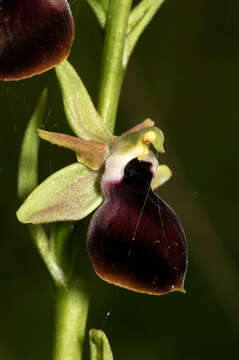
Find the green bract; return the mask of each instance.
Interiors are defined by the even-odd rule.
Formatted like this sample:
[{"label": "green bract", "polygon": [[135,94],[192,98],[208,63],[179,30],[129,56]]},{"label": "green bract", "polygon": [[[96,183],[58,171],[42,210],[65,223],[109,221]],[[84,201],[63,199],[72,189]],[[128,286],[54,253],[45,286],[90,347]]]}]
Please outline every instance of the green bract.
[{"label": "green bract", "polygon": [[[162,131],[154,126],[154,122],[148,119],[118,137],[113,136],[103,123],[94,106],[88,93],[76,72],[69,63],[66,62],[56,68],[58,78],[62,89],[65,110],[70,126],[78,137],[41,130],[38,131],[41,138],[57,145],[62,146],[76,152],[78,162],[61,169],[49,177],[30,194],[17,212],[17,216],[20,222],[37,224],[71,220],[80,220],[97,208],[103,202],[103,196],[100,187],[100,183],[105,164],[107,168],[104,176],[113,176],[115,169],[123,168],[126,163],[136,157],[140,160],[147,160],[153,153],[149,150],[150,144],[160,153],[164,152],[163,144],[164,138]],[[171,172],[166,165],[159,165],[156,160],[155,167],[155,174],[152,184],[154,189],[162,184],[170,178]]]},{"label": "green bract", "polygon": [[19,170],[18,183],[18,195],[20,199],[24,199],[37,185],[38,152],[39,148],[39,139],[36,130],[37,127],[41,126],[42,121],[44,117],[46,107],[47,99],[47,91],[48,90],[44,89],[39,99],[38,103],[34,112],[29,122],[28,127],[24,135],[23,144],[20,156],[19,166]]},{"label": "green bract", "polygon": [[90,341],[90,348],[91,360],[113,360],[113,357],[110,345],[108,340],[104,332],[100,330],[92,329],[91,329],[89,333]]},{"label": "green bract", "polygon": [[82,139],[101,141],[108,143],[111,141],[111,135],[108,129],[104,124],[97,112],[85,87],[75,70],[67,60],[60,65],[56,67],[56,72],[62,91],[63,100],[65,112],[68,122],[74,133]]}]

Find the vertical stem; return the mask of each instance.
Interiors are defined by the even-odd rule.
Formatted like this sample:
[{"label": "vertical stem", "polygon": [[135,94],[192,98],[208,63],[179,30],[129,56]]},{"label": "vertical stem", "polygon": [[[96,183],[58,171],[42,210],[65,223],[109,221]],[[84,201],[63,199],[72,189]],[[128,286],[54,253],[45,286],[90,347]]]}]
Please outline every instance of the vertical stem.
[{"label": "vertical stem", "polygon": [[83,346],[88,310],[88,297],[80,286],[77,286],[73,286],[68,289],[61,287],[57,288],[56,322],[56,334],[54,354],[54,360],[82,360]]},{"label": "vertical stem", "polygon": [[[103,120],[113,132],[120,93],[124,75],[125,68],[123,62],[123,56],[126,38],[129,15],[132,5],[132,0],[110,0],[106,28],[106,36],[104,46],[99,97],[98,110]],[[56,314],[56,339],[54,353],[54,360],[82,360],[83,345],[88,309],[88,298],[84,291],[78,286],[74,287],[67,288],[67,290],[62,287],[58,287]]]},{"label": "vertical stem", "polygon": [[106,28],[106,35],[103,53],[102,68],[100,86],[98,106],[98,112],[111,131],[115,130],[114,129],[115,120],[124,73],[123,56],[127,31],[128,21],[130,12],[132,5],[132,0],[110,0]]}]

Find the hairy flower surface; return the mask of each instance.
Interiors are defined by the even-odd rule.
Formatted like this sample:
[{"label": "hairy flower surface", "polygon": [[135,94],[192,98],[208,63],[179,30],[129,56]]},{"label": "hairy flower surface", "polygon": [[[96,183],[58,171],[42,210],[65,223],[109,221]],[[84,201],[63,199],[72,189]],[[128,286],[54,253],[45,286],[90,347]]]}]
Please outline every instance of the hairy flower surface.
[{"label": "hairy flower surface", "polygon": [[46,71],[63,61],[69,54],[73,40],[74,34],[74,25],[73,20],[67,0],[0,0],[0,80],[18,80],[36,75]]},{"label": "hairy flower surface", "polygon": [[[156,170],[155,160],[152,155],[152,161],[140,161],[136,157],[124,166],[122,175],[120,165],[118,170],[121,176],[114,181],[114,177],[103,175],[102,182],[102,188],[105,198],[103,205],[97,210],[91,221],[88,236],[88,251],[96,272],[100,277],[109,282],[135,291],[153,294],[161,294],[176,290],[183,291],[183,285],[187,262],[187,251],[184,231],[174,211],[151,189],[151,182]],[[105,172],[111,172],[109,167]]]},{"label": "hairy flower surface", "polygon": [[[91,219],[87,239],[88,251],[96,273],[107,282],[138,292],[159,295],[174,291],[184,291],[184,281],[187,264],[187,249],[185,236],[181,223],[174,212],[153,190],[167,181],[171,175],[170,169],[165,165],[159,164],[160,154],[164,152],[164,136],[161,130],[154,126],[154,122],[148,119],[119,136],[113,136],[105,126],[95,109],[88,94],[71,66],[67,62],[57,69],[64,97],[64,103],[71,126],[77,135],[81,133],[83,137],[75,137],[68,135],[39,130],[39,137],[52,143],[72,150],[76,153],[78,162],[64,168],[52,175],[36,188],[27,198],[16,214],[21,222],[37,224],[59,221],[80,220],[99,207]],[[80,90],[79,94],[74,92],[76,88]]]}]

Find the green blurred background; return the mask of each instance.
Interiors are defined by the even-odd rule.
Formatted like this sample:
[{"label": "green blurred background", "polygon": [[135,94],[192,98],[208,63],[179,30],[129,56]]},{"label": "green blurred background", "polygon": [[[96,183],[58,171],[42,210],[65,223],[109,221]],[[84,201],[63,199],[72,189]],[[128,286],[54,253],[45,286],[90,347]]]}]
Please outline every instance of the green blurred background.
[{"label": "green blurred background", "polygon": [[[177,293],[159,297],[141,295],[111,286],[97,278],[93,271],[86,252],[86,239],[87,219],[83,221],[81,228],[76,232],[80,242],[79,268],[84,275],[90,289],[91,299],[88,327],[102,328],[109,337],[116,360],[187,360],[236,358],[238,351],[239,317],[238,277],[239,273],[238,186],[239,167],[238,162],[239,103],[238,99],[239,77],[239,0],[167,0],[147,29],[138,44],[130,62],[122,93],[118,115],[117,134],[150,116],[158,123],[166,135],[166,152],[161,161],[168,164],[175,175],[160,191],[162,197],[176,210],[184,225],[188,240],[189,252],[189,265],[186,280],[187,295]],[[1,123],[0,143],[1,147],[0,177],[1,191],[1,239],[0,265],[1,293],[0,302],[0,360],[47,360],[51,358],[54,327],[54,311],[55,289],[46,269],[33,244],[26,227],[16,221],[15,211],[19,204],[16,192],[18,160],[23,133],[41,91],[46,86],[49,90],[48,112],[44,125],[47,130],[67,131],[60,94],[53,70],[44,75],[16,83],[1,83],[0,91]],[[85,0],[70,1],[76,24],[76,37],[70,57],[94,100],[98,91],[100,62],[103,42],[103,34]],[[74,161],[74,154],[42,142],[40,150],[40,179],[44,178],[56,170]]]}]

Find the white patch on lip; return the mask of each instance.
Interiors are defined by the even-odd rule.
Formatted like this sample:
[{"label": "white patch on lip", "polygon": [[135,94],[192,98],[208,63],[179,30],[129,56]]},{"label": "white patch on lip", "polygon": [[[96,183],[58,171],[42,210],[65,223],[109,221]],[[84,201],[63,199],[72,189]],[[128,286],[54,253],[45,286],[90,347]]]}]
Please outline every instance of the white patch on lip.
[{"label": "white patch on lip", "polygon": [[[122,180],[124,173],[125,166],[133,159],[138,157],[140,155],[139,153],[139,149],[136,147],[132,147],[132,149],[126,152],[116,151],[112,153],[106,161],[105,164],[105,171],[102,177],[102,188],[109,182],[114,182],[116,183]],[[143,161],[151,162],[152,166],[151,170],[154,177],[155,174],[158,166],[158,161],[152,151],[149,150],[147,155],[143,158]]]}]

